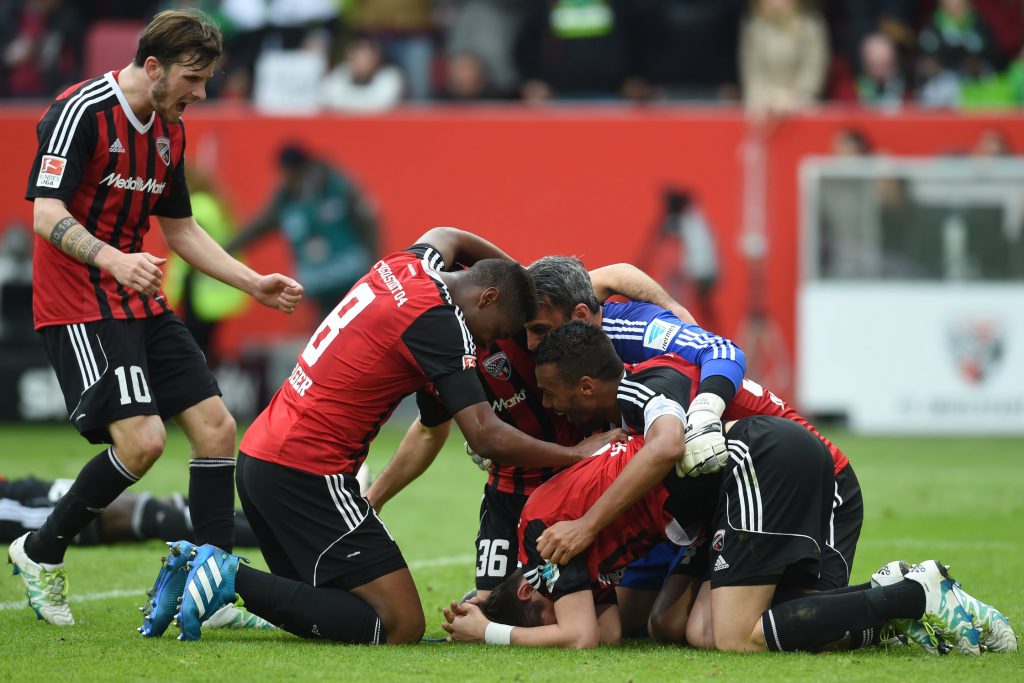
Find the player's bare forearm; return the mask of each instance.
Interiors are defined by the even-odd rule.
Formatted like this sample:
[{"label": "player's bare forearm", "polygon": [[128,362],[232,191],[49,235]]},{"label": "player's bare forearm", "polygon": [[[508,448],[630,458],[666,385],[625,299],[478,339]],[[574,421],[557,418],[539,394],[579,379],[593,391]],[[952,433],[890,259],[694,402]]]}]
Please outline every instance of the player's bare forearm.
[{"label": "player's bare forearm", "polygon": [[263,305],[291,314],[302,299],[303,287],[292,278],[276,273],[261,275],[230,255],[211,238],[196,222],[193,217],[174,219],[160,216],[159,220],[169,247],[199,271],[249,294]]},{"label": "player's bare forearm", "polygon": [[676,301],[652,278],[643,271],[630,264],[621,263],[605,266],[589,272],[598,301],[604,301],[612,295],[619,295],[634,301],[647,302],[670,311],[683,322],[696,324],[695,320],[688,310]]},{"label": "player's bare forearm", "polygon": [[233,257],[226,251],[201,228],[193,217],[181,218],[157,217],[169,248],[180,256],[193,267],[203,273],[250,294],[254,294],[260,275]]},{"label": "player's bare forearm", "polygon": [[95,237],[68,212],[62,201],[54,199],[36,199],[34,206],[34,218],[33,222],[34,232],[74,258],[90,265],[97,265],[97,259],[104,249],[113,250],[111,246]]},{"label": "player's bare forearm", "polygon": [[438,227],[430,230],[416,241],[430,244],[440,253],[445,262],[449,267],[456,262],[469,266],[480,260],[494,258],[513,261],[511,257],[498,247],[487,240],[469,232],[449,227]]},{"label": "player's bare forearm", "polygon": [[455,419],[463,433],[471,449],[481,456],[504,464],[522,467],[558,467],[569,466],[581,458],[572,449],[535,439],[499,419],[487,403],[479,403],[464,409],[455,414]]},{"label": "player's bare forearm", "polygon": [[370,487],[366,495],[372,506],[379,511],[382,506],[423,473],[434,461],[447,439],[451,424],[450,420],[435,427],[427,427],[417,419],[410,426],[389,463]]},{"label": "player's bare forearm", "polygon": [[662,481],[685,451],[684,425],[672,416],[661,416],[648,429],[645,443],[607,489],[581,519],[591,533],[595,534],[606,527]]}]

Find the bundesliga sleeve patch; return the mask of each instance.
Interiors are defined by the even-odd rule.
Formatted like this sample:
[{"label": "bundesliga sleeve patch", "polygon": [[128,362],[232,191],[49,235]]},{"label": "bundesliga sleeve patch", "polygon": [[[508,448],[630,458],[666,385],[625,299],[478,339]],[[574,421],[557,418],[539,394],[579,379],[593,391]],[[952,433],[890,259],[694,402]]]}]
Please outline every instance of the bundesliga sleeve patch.
[{"label": "bundesliga sleeve patch", "polygon": [[59,188],[61,183],[67,160],[58,156],[44,155],[41,160],[40,169],[36,183],[37,187]]},{"label": "bundesliga sleeve patch", "polygon": [[643,343],[644,347],[662,351],[667,350],[671,340],[681,327],[655,319],[647,327],[645,331]]}]

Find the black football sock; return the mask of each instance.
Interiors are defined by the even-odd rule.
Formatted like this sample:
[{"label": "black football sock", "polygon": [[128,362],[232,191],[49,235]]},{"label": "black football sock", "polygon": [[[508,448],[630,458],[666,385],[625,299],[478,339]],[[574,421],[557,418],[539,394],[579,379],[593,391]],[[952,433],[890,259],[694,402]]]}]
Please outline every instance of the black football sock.
[{"label": "black football sock", "polygon": [[220,457],[216,458],[194,458],[190,460],[189,510],[197,544],[211,544],[228,552],[232,552],[234,544],[234,472],[235,462],[233,457]]},{"label": "black football sock", "polygon": [[294,635],[306,638],[318,638],[354,644],[381,644],[386,642],[387,634],[377,614],[369,604],[355,595],[338,588],[314,587],[308,584],[264,572],[240,565],[235,577],[235,590],[244,601],[246,609]]},{"label": "black football sock", "polygon": [[912,581],[904,581],[897,584],[850,592],[839,591],[814,594],[773,607],[762,615],[761,622],[768,650],[777,651],[802,651],[817,652],[833,649],[856,649],[876,643],[886,621],[897,618],[917,619],[923,614],[925,606],[924,588]]},{"label": "black football sock", "polygon": [[68,546],[76,536],[128,487],[138,481],[139,477],[130,472],[117,457],[113,447],[109,447],[86,463],[67,493],[58,501],[42,526],[30,534],[25,545],[25,551],[31,559],[39,563],[60,564]]}]

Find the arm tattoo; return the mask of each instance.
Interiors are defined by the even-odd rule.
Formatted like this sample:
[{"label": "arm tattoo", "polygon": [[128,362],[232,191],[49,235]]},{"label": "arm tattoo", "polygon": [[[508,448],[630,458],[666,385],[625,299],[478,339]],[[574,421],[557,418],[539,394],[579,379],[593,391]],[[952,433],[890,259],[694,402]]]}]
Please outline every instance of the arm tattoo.
[{"label": "arm tattoo", "polygon": [[50,236],[50,241],[59,248],[63,248],[62,244],[65,234],[76,225],[80,225],[77,220],[69,216],[58,221],[55,225]]},{"label": "arm tattoo", "polygon": [[56,246],[75,258],[93,266],[95,258],[106,244],[92,235],[73,217],[68,216],[58,221],[51,232],[50,241]]}]

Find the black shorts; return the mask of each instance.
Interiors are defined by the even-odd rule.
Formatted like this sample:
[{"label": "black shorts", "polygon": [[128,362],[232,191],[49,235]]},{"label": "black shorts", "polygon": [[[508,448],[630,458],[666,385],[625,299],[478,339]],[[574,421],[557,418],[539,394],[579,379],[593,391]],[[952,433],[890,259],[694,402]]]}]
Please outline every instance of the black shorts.
[{"label": "black shorts", "polygon": [[863,500],[859,483],[851,465],[848,465],[835,476],[835,491],[832,503],[833,507],[827,543],[823,550],[819,579],[815,588],[822,591],[848,586],[857,544],[863,522]]},{"label": "black shorts", "polygon": [[164,419],[174,416],[210,397],[220,395],[219,386],[196,342],[175,314],[167,313],[155,317],[130,320],[106,319],[84,323],[48,326],[39,330],[60,384],[71,423],[92,443],[111,443],[108,424],[121,419],[142,415],[158,415]]},{"label": "black shorts", "polygon": [[834,490],[834,464],[827,447],[804,427],[793,421],[775,417],[757,416],[739,421],[727,435],[730,461],[723,471],[718,505],[709,528],[708,570],[712,586],[776,584],[783,588],[814,589],[818,580],[823,552],[828,540]]},{"label": "black shorts", "polygon": [[509,575],[517,569],[519,551],[517,530],[521,514],[527,500],[528,495],[502,492],[492,486],[485,486],[480,509],[480,523],[476,543],[477,554],[476,585],[477,590],[493,590]]},{"label": "black shorts", "polygon": [[237,488],[242,507],[255,535],[262,553],[272,573],[316,586],[330,586],[348,590],[406,567],[406,563],[392,536],[366,499],[360,495],[358,481],[351,475],[318,475],[257,459],[240,452],[237,462],[236,477]]}]

